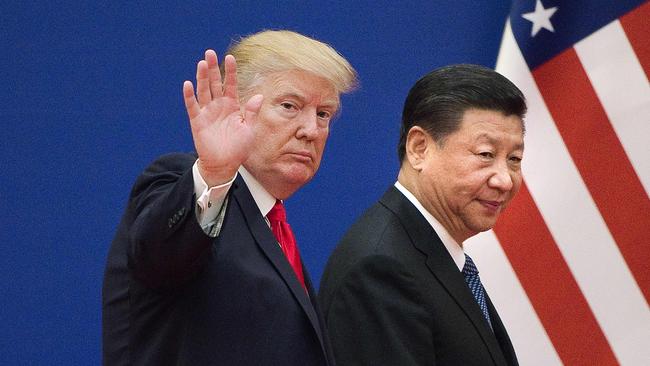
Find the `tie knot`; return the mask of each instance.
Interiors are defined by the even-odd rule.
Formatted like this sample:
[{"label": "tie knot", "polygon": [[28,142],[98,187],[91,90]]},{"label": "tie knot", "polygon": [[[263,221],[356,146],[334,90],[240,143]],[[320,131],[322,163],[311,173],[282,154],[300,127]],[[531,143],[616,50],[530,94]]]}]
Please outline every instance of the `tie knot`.
[{"label": "tie knot", "polygon": [[267,217],[269,221],[273,221],[286,222],[286,212],[282,202],[278,199],[275,204],[272,208],[267,215]]},{"label": "tie knot", "polygon": [[478,270],[473,261],[467,254],[465,254],[465,258],[466,260],[462,271],[464,275],[469,276],[476,275],[478,274]]}]

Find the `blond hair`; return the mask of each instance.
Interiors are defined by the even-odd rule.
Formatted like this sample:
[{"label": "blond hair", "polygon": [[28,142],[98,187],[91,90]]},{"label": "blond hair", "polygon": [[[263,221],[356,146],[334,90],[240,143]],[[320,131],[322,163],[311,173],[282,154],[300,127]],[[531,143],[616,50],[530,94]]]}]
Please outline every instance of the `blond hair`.
[{"label": "blond hair", "polygon": [[265,76],[275,72],[298,70],[310,72],[331,82],[335,89],[340,94],[352,91],[357,86],[357,74],[348,61],[329,45],[297,33],[286,30],[266,30],[243,38],[233,43],[226,53],[233,55],[237,62],[237,74],[240,98],[246,97],[249,93]]}]

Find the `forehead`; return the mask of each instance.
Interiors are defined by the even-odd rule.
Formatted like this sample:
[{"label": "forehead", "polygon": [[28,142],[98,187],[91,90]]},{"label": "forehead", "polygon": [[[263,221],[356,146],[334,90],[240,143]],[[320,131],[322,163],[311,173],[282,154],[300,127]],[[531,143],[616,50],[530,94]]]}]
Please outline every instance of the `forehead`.
[{"label": "forehead", "polygon": [[275,72],[265,76],[258,90],[266,97],[276,98],[279,97],[292,97],[300,99],[308,103],[316,103],[320,105],[330,105],[337,108],[339,104],[339,95],[333,83],[325,78],[306,71],[298,70],[290,70],[288,71]]},{"label": "forehead", "polygon": [[505,115],[500,111],[476,109],[470,109],[464,112],[459,128],[454,134],[461,138],[470,142],[486,142],[495,144],[500,143],[507,143],[515,145],[515,147],[523,147],[523,137],[524,133],[523,126],[523,121],[517,115]]}]

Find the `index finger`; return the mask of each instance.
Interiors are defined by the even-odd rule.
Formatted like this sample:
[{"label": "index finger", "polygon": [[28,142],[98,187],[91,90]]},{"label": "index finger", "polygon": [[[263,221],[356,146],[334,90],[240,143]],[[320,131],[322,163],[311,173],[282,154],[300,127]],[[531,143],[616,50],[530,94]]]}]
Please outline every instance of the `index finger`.
[{"label": "index finger", "polygon": [[183,84],[183,94],[186,110],[188,114],[189,119],[191,120],[198,116],[200,112],[200,108],[197,101],[195,97],[193,86],[190,81],[185,81]]}]

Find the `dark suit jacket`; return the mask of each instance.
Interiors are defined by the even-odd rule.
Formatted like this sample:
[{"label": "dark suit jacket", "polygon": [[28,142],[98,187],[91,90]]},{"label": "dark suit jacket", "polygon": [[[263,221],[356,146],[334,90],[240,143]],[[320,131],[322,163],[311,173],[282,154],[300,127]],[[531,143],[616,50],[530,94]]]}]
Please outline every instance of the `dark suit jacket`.
[{"label": "dark suit jacket", "polygon": [[103,361],[108,365],[333,365],[331,351],[315,299],[315,293],[304,268],[308,295],[302,287],[276,241],[242,178],[238,177],[230,190],[226,214],[220,234],[217,238],[208,237],[200,227],[195,216],[194,186],[191,168],[196,158],[193,154],[170,154],[154,162],[136,181],[127,208],[109,252],[103,287]]},{"label": "dark suit jacket", "polygon": [[464,365],[517,365],[516,356],[506,331],[494,307],[488,297],[488,305],[494,332],[490,328],[457,266],[431,226],[413,204],[397,188],[391,187],[380,200],[366,212],[350,229],[339,244],[328,262],[320,286],[319,298],[329,330],[336,359],[339,365]]}]

